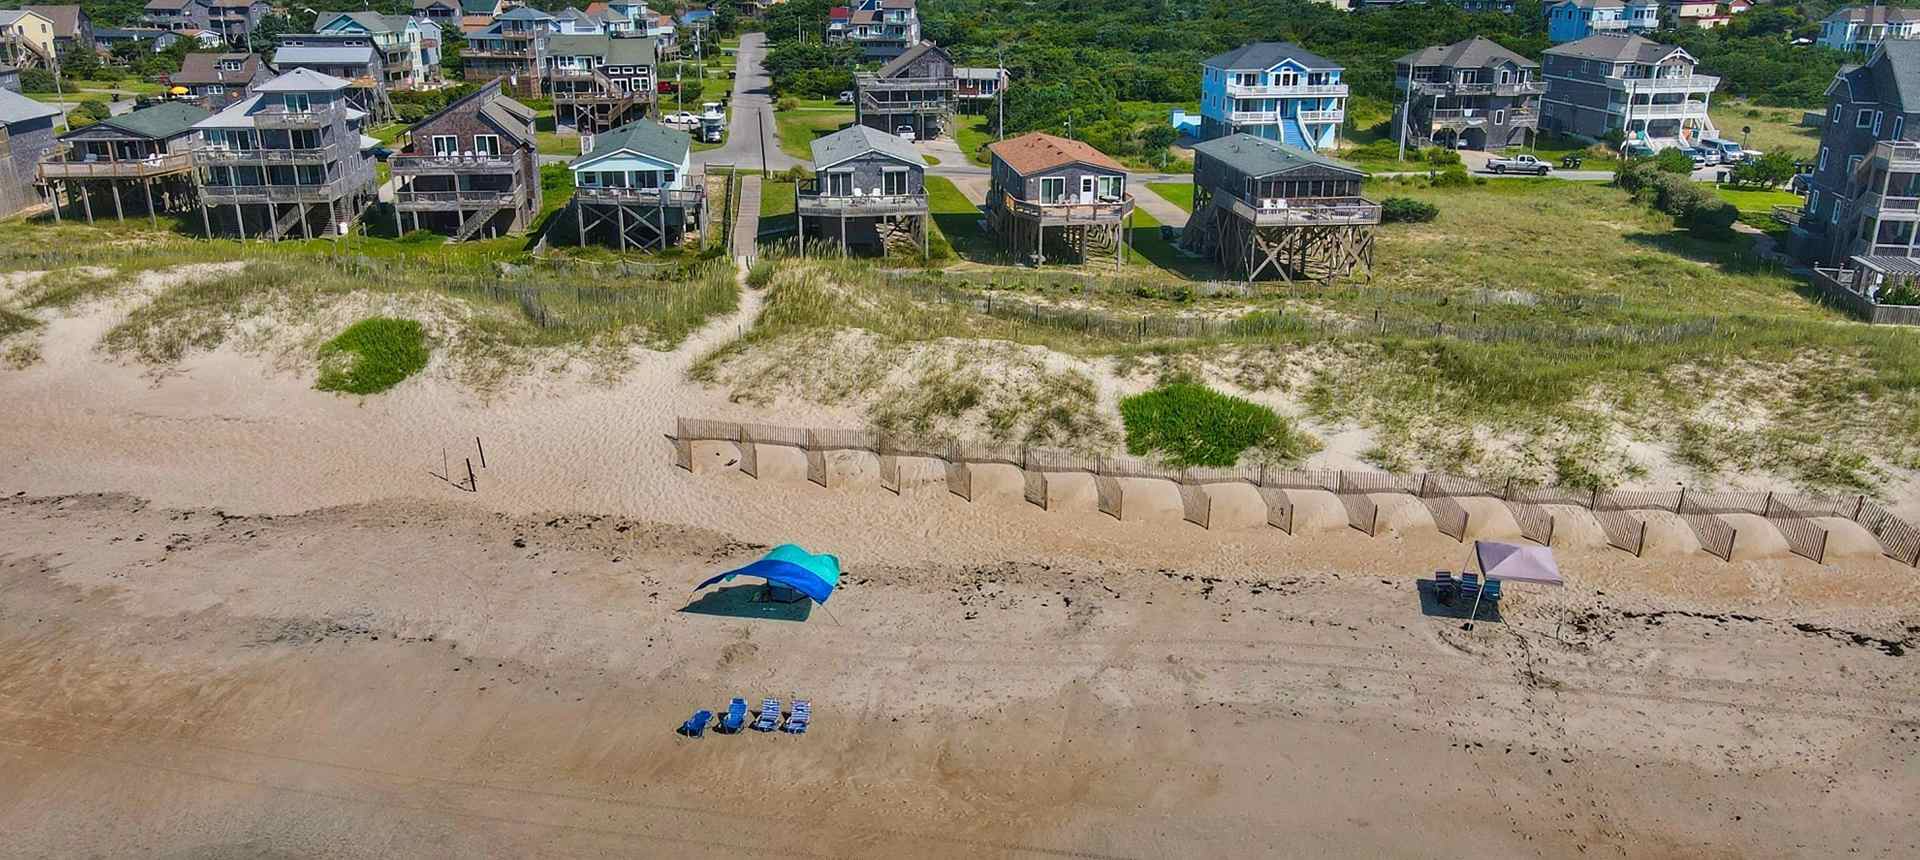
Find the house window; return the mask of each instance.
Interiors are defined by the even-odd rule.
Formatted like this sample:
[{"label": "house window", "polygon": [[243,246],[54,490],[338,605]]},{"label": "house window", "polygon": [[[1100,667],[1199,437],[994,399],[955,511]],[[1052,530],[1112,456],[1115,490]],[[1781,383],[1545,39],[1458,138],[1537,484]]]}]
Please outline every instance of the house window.
[{"label": "house window", "polygon": [[1856,128],[1869,128],[1873,123],[1873,112],[1861,108],[1856,115]]},{"label": "house window", "polygon": [[1118,200],[1123,197],[1125,177],[1117,176],[1103,176],[1098,178],[1098,193],[1100,198],[1104,200]]},{"label": "house window", "polygon": [[296,129],[289,132],[290,148],[297,149],[318,149],[321,145],[321,136],[318,129]]},{"label": "house window", "polygon": [[1040,181],[1040,201],[1045,204],[1061,203],[1066,195],[1066,181],[1064,177],[1042,177]]},{"label": "house window", "polygon": [[1883,112],[1875,110],[1873,122],[1873,134],[1877,137],[1881,131]]},{"label": "house window", "polygon": [[433,135],[431,140],[434,156],[445,157],[456,155],[458,151],[457,136],[451,135]]},{"label": "house window", "polygon": [[1847,173],[1852,174],[1864,158],[1862,155],[1855,155],[1849,157],[1847,161]]},{"label": "house window", "polygon": [[1823,146],[1820,151],[1818,161],[1817,169],[1823,171],[1826,169],[1829,151],[1828,147]]},{"label": "house window", "polygon": [[1904,119],[1904,114],[1895,116],[1892,128],[1891,138],[1895,140],[1900,139],[1903,133]]},{"label": "house window", "polygon": [[496,157],[500,156],[500,147],[497,135],[475,135],[473,139],[474,151],[482,156]]},{"label": "house window", "polygon": [[1838,224],[1841,218],[1842,206],[1837,200],[1833,207],[1832,207],[1829,220],[1831,224]]},{"label": "house window", "polygon": [[852,175],[850,171],[836,171],[828,173],[828,196],[837,197],[846,197],[852,195]]},{"label": "house window", "polygon": [[1817,218],[1819,207],[1820,193],[1817,189],[1810,192],[1808,200],[1807,209],[1808,213]]},{"label": "house window", "polygon": [[287,93],[282,95],[282,103],[287,113],[305,113],[312,112],[308,93]]},{"label": "house window", "polygon": [[1494,112],[1494,125],[1498,126],[1506,124],[1506,110],[1502,109]]},{"label": "house window", "polygon": [[892,196],[905,195],[910,193],[910,176],[909,171],[902,169],[888,170],[883,173],[883,193]]}]

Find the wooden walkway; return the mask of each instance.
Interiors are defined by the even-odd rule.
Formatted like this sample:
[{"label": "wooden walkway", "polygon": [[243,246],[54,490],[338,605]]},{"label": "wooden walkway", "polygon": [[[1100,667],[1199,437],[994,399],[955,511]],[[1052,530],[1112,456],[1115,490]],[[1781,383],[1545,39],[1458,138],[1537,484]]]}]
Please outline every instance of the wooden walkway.
[{"label": "wooden walkway", "polygon": [[755,255],[762,185],[762,179],[758,176],[744,176],[742,180],[737,210],[732,229],[731,253],[736,257],[747,257]]}]

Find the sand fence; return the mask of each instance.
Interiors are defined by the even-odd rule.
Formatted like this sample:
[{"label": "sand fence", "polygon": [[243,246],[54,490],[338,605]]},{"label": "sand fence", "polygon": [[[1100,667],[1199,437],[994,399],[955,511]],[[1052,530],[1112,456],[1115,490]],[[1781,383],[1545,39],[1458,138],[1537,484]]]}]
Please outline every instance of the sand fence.
[{"label": "sand fence", "polygon": [[946,491],[970,502],[994,498],[1018,499],[1044,510],[1091,507],[1120,520],[1180,519],[1211,530],[1267,526],[1291,534],[1305,520],[1323,522],[1321,499],[1332,496],[1349,527],[1371,536],[1407,528],[1424,516],[1440,533],[1463,542],[1470,536],[1518,537],[1551,546],[1563,517],[1577,511],[1588,514],[1608,545],[1637,555],[1698,549],[1723,559],[1771,557],[1775,548],[1824,563],[1832,526],[1850,523],[1865,531],[1885,556],[1920,567],[1920,530],[1865,497],[1820,497],[1770,492],[1707,492],[1685,487],[1661,491],[1609,491],[1482,480],[1436,472],[1406,474],[1377,471],[1284,469],[1262,465],[1174,469],[1137,457],[1084,455],[1053,449],[917,443],[862,430],[800,428],[681,418],[672,439],[675,466],[692,471],[696,446],[730,442],[737,450],[737,470],[757,479],[785,477],[798,469],[768,469],[769,460],[804,464],[805,480],[825,487],[872,482],[898,495],[902,490],[903,460],[936,464]]}]

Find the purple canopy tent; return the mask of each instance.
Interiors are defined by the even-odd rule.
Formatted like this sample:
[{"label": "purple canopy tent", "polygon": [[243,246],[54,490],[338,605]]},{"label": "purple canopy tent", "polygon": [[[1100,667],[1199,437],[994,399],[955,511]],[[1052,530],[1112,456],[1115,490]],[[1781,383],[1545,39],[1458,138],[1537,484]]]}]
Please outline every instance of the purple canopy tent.
[{"label": "purple canopy tent", "polygon": [[1476,595],[1468,624],[1469,628],[1476,615],[1480,599],[1485,590],[1484,581],[1497,580],[1555,586],[1564,586],[1564,581],[1560,574],[1550,547],[1512,544],[1500,542],[1476,540],[1473,549],[1473,560],[1480,570],[1483,585]]}]

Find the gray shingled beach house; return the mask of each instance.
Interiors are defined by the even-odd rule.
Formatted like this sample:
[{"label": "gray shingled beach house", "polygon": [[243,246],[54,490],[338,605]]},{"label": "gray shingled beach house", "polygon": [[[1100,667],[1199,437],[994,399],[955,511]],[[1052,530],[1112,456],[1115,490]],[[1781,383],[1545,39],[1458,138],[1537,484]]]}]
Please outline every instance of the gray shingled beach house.
[{"label": "gray shingled beach house", "polygon": [[1217,260],[1223,271],[1252,281],[1271,275],[1290,281],[1298,277],[1329,282],[1364,267],[1370,270],[1373,252],[1372,228],[1381,221],[1380,206],[1360,195],[1367,174],[1355,167],[1248,134],[1238,134],[1194,145],[1194,194],[1191,215],[1180,239],[1183,250]]},{"label": "gray shingled beach house", "polygon": [[856,74],[856,123],[892,134],[912,134],[917,141],[938,137],[956,108],[957,81],[951,56],[943,49],[931,43],[920,43],[910,47],[875,72]]},{"label": "gray shingled beach house", "polygon": [[1436,145],[1476,150],[1492,150],[1525,145],[1538,127],[1540,98],[1546,91],[1539,64],[1488,39],[1477,36],[1451,45],[1431,47],[1405,55],[1396,60],[1396,86],[1402,95],[1395,117],[1396,136],[1404,128],[1408,145]]},{"label": "gray shingled beach house", "polygon": [[388,158],[394,185],[394,219],[396,232],[424,229],[449,235],[456,241],[527,231],[542,207],[534,111],[503,94],[497,82],[491,82],[410,127],[401,137],[401,151]]},{"label": "gray shingled beach house", "polygon": [[817,176],[796,185],[796,214],[799,237],[838,244],[843,255],[856,246],[884,254],[890,245],[905,242],[924,252],[927,243],[928,203],[924,184],[925,164],[912,144],[899,137],[858,124],[812,142],[812,157]]},{"label": "gray shingled beach house", "polygon": [[1123,263],[1130,242],[1131,224],[1135,201],[1128,187],[1128,173],[1125,167],[1085,142],[1034,132],[990,144],[991,176],[986,206],[988,224],[1006,249],[1016,257],[1043,264],[1050,253],[1068,260],[1090,261],[1111,254],[1116,265]]},{"label": "gray shingled beach house", "polygon": [[195,199],[191,148],[198,138],[194,125],[210,116],[208,111],[188,101],[162,103],[75,129],[60,136],[60,145],[47,152],[39,167],[41,180],[48,188],[58,220],[62,195],[75,213],[92,223],[96,215],[96,199],[100,199],[100,212],[121,219],[131,207],[157,227],[157,213],[189,208]]},{"label": "gray shingled beach house", "polygon": [[359,216],[375,200],[376,176],[370,148],[378,142],[362,134],[367,115],[347,102],[348,81],[300,68],[257,86],[253,95],[195,124],[202,137],[193,153],[203,227],[210,236],[217,227],[245,238],[283,239],[297,230],[301,236],[330,235]]}]

